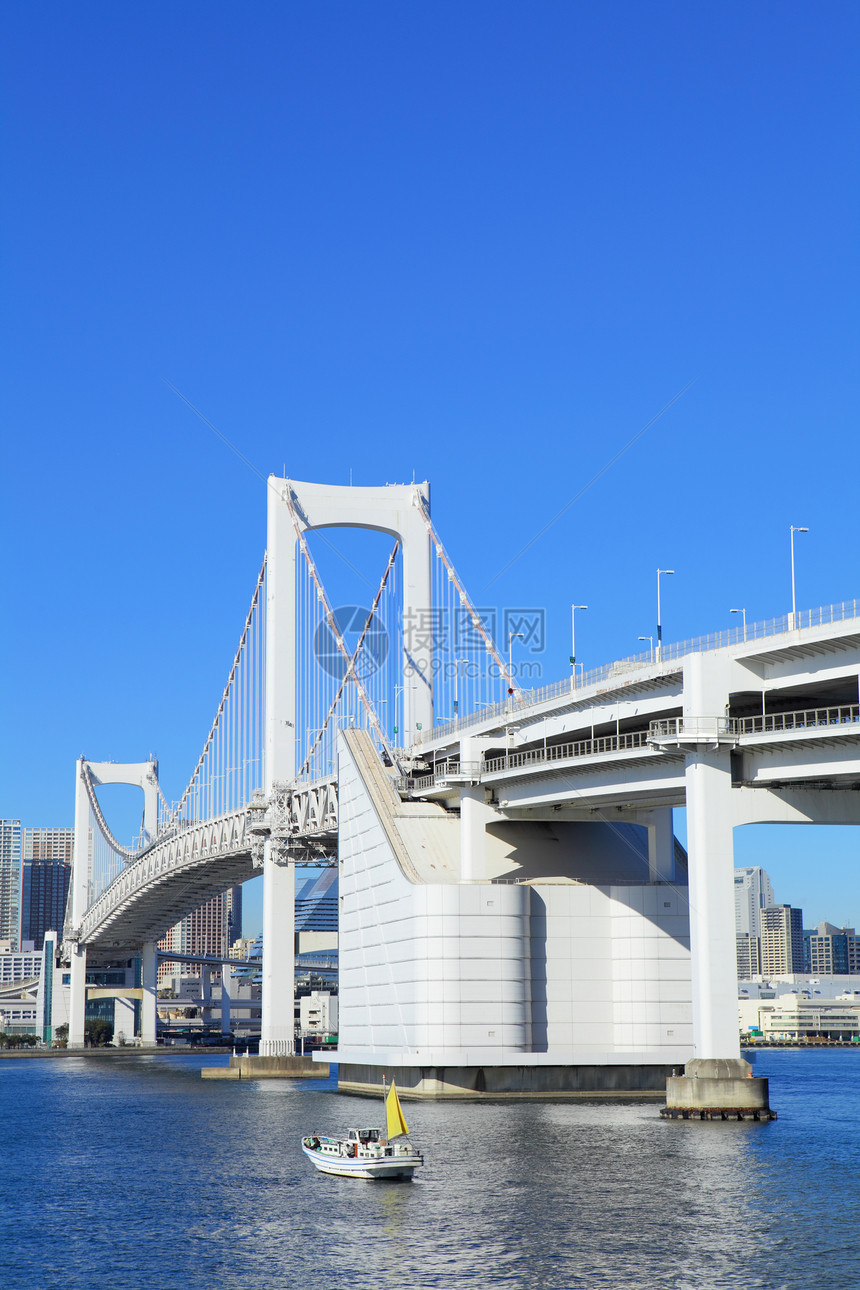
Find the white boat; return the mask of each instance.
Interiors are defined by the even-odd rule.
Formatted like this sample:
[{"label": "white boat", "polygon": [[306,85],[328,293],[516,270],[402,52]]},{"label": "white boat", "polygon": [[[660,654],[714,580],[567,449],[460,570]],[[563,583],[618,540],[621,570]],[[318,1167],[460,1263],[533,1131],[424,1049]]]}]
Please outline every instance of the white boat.
[{"label": "white boat", "polygon": [[312,1135],[302,1139],[302,1151],[320,1172],[346,1177],[369,1179],[412,1178],[416,1168],[423,1164],[423,1157],[408,1140],[409,1129],[405,1122],[394,1083],[385,1097],[387,1135],[377,1128],[349,1129],[345,1138]]}]

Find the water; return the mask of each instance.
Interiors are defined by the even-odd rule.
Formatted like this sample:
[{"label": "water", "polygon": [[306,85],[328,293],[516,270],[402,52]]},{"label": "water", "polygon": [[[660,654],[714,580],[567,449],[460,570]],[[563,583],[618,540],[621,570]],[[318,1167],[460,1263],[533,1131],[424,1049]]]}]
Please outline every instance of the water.
[{"label": "water", "polygon": [[780,1120],[771,1124],[661,1122],[655,1105],[511,1104],[405,1104],[407,1120],[428,1161],[415,1183],[370,1183],[319,1176],[300,1153],[301,1135],[380,1120],[381,1104],[337,1095],[331,1083],[202,1081],[199,1066],[227,1062],[218,1056],[0,1061],[2,1284],[12,1290],[176,1288],[183,1290],[308,1290],[500,1287],[535,1290],[630,1286],[642,1290],[811,1290],[860,1286],[860,1123],[860,1052],[840,1051],[759,1053],[756,1073],[768,1074]]}]

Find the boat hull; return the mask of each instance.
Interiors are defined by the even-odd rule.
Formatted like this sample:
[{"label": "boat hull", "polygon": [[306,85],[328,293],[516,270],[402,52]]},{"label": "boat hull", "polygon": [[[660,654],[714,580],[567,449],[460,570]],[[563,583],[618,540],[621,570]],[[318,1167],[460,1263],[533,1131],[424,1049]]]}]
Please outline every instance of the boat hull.
[{"label": "boat hull", "polygon": [[423,1164],[423,1159],[417,1152],[407,1155],[372,1158],[353,1158],[314,1150],[303,1143],[302,1150],[318,1171],[341,1177],[352,1177],[366,1180],[385,1179],[411,1179],[416,1168]]}]

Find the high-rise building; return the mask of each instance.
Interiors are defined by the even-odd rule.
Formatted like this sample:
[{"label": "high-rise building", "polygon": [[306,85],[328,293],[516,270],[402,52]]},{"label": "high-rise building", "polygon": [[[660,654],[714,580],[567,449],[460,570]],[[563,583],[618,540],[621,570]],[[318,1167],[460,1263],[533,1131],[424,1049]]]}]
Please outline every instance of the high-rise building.
[{"label": "high-rise building", "polygon": [[767,872],[759,867],[735,868],[734,884],[736,935],[740,936],[759,937],[761,933],[761,910],[775,905],[775,899],[773,889]]},{"label": "high-rise building", "polygon": [[[236,886],[212,898],[193,910],[169,930],[159,943],[159,950],[187,955],[210,955],[227,957],[235,940],[242,936],[242,886]],[[169,960],[161,960],[158,971],[158,981],[169,975],[200,975],[197,965],[174,963]]]},{"label": "high-rise building", "polygon": [[804,971],[820,976],[839,975],[851,975],[860,973],[860,942],[853,927],[839,928],[824,921],[818,923],[813,931],[803,931],[804,953]]},{"label": "high-rise building", "polygon": [[74,842],[74,828],[24,828],[22,835],[22,864],[20,930],[22,941],[32,940],[37,951],[42,951],[46,931],[52,930],[62,933],[70,879]]},{"label": "high-rise building", "polygon": [[21,820],[9,819],[0,819],[0,940],[9,941],[16,952],[20,946],[21,844]]},{"label": "high-rise building", "polygon": [[778,905],[760,910],[761,926],[761,971],[763,975],[795,974],[804,972],[804,950],[803,943],[802,910],[786,905]]}]

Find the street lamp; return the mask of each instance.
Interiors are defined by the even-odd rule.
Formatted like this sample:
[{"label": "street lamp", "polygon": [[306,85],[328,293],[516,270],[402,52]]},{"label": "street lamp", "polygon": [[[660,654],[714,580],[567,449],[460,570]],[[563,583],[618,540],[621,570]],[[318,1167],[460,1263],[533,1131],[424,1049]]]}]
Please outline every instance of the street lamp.
[{"label": "street lamp", "polygon": [[796,623],[796,600],[795,577],[795,561],[794,538],[795,533],[806,533],[810,530],[806,527],[795,526],[791,525],[791,572],[792,594],[792,609],[790,626],[790,630],[794,630]]},{"label": "street lamp", "polygon": [[578,610],[587,610],[589,606],[572,604],[571,607],[571,654],[570,661],[572,666],[576,663],[575,651],[575,612]]},{"label": "street lamp", "polygon": [[654,657],[653,636],[647,635],[638,636],[638,640],[642,641],[649,640],[650,659],[653,663]]},{"label": "street lamp", "polygon": [[512,641],[516,638],[524,639],[524,633],[518,632],[511,632],[509,635],[509,657],[508,680],[509,684],[508,691],[510,696],[513,696],[514,691],[512,661]]},{"label": "street lamp", "polygon": [[658,568],[657,575],[657,661],[662,661],[662,636],[661,613],[661,589],[660,580],[661,574],[667,576],[674,575],[674,570],[668,569],[662,570]]},{"label": "street lamp", "polygon": [[589,606],[572,604],[571,607],[571,649],[570,662],[572,670],[572,684],[574,689],[576,684],[576,668],[575,645],[575,614],[576,610],[587,610]]},{"label": "street lamp", "polygon": [[732,608],[729,613],[741,613],[743,617],[743,639],[746,643],[747,637],[746,608]]},{"label": "street lamp", "polygon": [[459,698],[458,687],[460,671],[460,664],[469,661],[464,658],[455,658],[454,691],[453,710],[455,719],[458,715],[459,711]]}]

